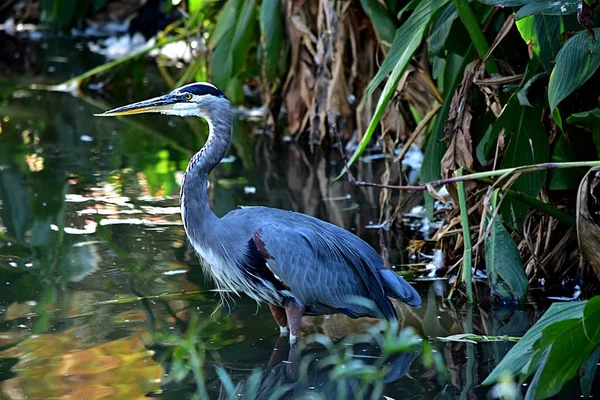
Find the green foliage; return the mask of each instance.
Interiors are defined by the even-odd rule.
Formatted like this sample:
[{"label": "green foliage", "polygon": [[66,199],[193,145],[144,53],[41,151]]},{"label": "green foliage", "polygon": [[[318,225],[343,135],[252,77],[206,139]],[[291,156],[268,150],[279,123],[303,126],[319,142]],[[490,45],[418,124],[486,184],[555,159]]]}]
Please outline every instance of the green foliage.
[{"label": "green foliage", "polygon": [[[597,70],[600,65],[600,42],[594,39],[585,31],[581,31],[567,41],[559,52],[556,60],[556,64],[551,74],[548,89],[548,96],[551,112],[558,106],[557,105],[587,81]],[[592,30],[597,38],[600,36],[600,28]]]},{"label": "green foliage", "polygon": [[283,17],[282,4],[281,0],[263,0],[260,7],[260,21],[261,37],[266,55],[264,63],[267,79],[274,79],[276,76],[282,49],[284,33],[283,26]]},{"label": "green foliage", "polygon": [[372,22],[377,33],[380,39],[388,43],[392,43],[396,30],[396,25],[393,16],[389,10],[384,7],[382,3],[376,0],[360,0],[362,7]]},{"label": "green foliage", "polygon": [[[526,301],[528,292],[528,280],[526,276],[517,246],[504,226],[502,222],[502,217],[498,212],[499,190],[495,190],[492,199],[492,215],[487,220],[487,225],[491,224],[490,234],[487,238],[485,244],[485,254],[487,271],[491,286],[492,294],[499,296],[504,300],[515,301],[522,303]],[[503,201],[507,201],[506,197]]]},{"label": "green foliage", "polygon": [[223,89],[229,96],[233,103],[237,103],[243,100],[242,82],[240,76],[247,64],[247,58],[249,50],[257,38],[256,33],[257,22],[256,17],[256,1],[229,0],[219,15],[213,32],[209,41],[209,45],[213,53],[210,65],[210,74],[215,85]]},{"label": "green foliage", "polygon": [[533,375],[533,380],[527,391],[527,399],[543,399],[556,395],[566,382],[574,378],[583,366],[581,383],[583,392],[589,391],[590,381],[595,374],[595,364],[599,356],[598,351],[600,347],[600,295],[589,300],[577,303],[557,303],[552,305],[544,315],[509,352],[482,384],[491,384],[500,380],[506,375],[519,377],[521,382]]},{"label": "green foliage", "polygon": [[390,74],[385,86],[379,99],[372,118],[366,131],[358,147],[348,162],[348,167],[354,164],[365,150],[389,103],[403,74],[407,67],[414,53],[422,41],[426,30],[429,26],[434,16],[449,0],[424,0],[417,7],[405,23],[397,30],[390,50],[381,67],[367,88],[367,96],[371,95],[383,80]]},{"label": "green foliage", "polygon": [[554,61],[562,44],[560,40],[560,36],[564,30],[562,17],[558,16],[533,15],[519,20],[515,23],[524,41],[531,46],[535,55],[548,73],[552,71]]}]

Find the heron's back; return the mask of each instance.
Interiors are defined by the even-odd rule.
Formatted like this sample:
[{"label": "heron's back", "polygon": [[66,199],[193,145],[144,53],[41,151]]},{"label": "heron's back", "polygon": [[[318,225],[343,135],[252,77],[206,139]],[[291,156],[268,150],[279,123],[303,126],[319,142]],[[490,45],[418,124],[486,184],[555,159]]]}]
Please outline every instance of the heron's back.
[{"label": "heron's back", "polygon": [[[311,313],[317,314],[326,313],[336,310],[352,317],[367,316],[384,316],[388,318],[395,318],[395,313],[388,297],[393,297],[418,307],[422,301],[414,288],[391,270],[385,268],[379,255],[371,246],[355,235],[337,226],[304,214],[265,207],[242,207],[226,215],[222,220],[233,229],[240,229],[249,241],[258,240],[259,245],[263,246],[266,268],[287,287],[295,299],[307,307]],[[358,297],[372,301],[371,305],[356,303]],[[370,308],[376,308],[375,312]]]}]

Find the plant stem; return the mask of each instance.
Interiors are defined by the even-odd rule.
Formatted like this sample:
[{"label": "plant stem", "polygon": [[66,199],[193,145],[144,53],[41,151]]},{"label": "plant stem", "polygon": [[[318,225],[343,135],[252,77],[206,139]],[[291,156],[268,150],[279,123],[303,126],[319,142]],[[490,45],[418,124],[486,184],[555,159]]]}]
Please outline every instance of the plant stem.
[{"label": "plant stem", "polygon": [[184,39],[187,35],[187,33],[182,33],[169,38],[168,38],[163,41],[155,43],[153,46],[137,51],[126,56],[101,65],[90,70],[82,74],[68,80],[61,84],[54,86],[57,88],[62,87],[69,88],[76,84],[78,86],[83,81],[90,78],[95,75],[102,73],[119,65],[140,57],[145,55],[155,49],[160,48],[168,44]]},{"label": "plant stem", "polygon": [[554,207],[549,204],[539,200],[534,197],[521,192],[510,189],[500,189],[506,196],[517,199],[524,203],[533,207],[556,219],[557,220],[565,223],[573,227],[577,225],[574,217]]},{"label": "plant stem", "polygon": [[[458,14],[463,24],[467,30],[472,41],[481,59],[484,60],[489,48],[488,44],[470,5],[469,4],[468,0],[453,0]],[[490,55],[486,63],[486,69],[489,75],[499,74],[499,70],[494,58]]]},{"label": "plant stem", "polygon": [[375,187],[394,190],[409,191],[427,191],[428,187],[435,188],[448,184],[471,180],[484,180],[487,178],[505,175],[511,175],[515,173],[526,173],[543,171],[552,169],[556,169],[600,166],[600,161],[587,161],[585,162],[553,162],[529,165],[476,173],[444,179],[432,181],[419,185],[408,185],[404,186],[380,184],[376,183],[360,181],[355,180],[353,176],[348,175],[351,183],[357,186],[371,187]]},{"label": "plant stem", "polygon": [[[457,188],[461,218],[461,223],[463,230],[463,263],[461,277],[466,286],[467,296],[468,302],[471,303],[474,301],[473,295],[472,274],[472,247],[470,229],[468,218],[468,208],[463,180],[459,182],[457,182]],[[460,167],[456,172],[456,176],[460,177],[464,168]]]}]

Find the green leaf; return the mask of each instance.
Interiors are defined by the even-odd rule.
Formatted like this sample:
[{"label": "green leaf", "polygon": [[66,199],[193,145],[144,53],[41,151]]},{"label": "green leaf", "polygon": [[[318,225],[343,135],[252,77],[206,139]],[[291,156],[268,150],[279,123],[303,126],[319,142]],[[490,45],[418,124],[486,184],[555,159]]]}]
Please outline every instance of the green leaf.
[{"label": "green leaf", "polygon": [[219,15],[214,31],[208,44],[214,48],[210,69],[213,82],[218,86],[224,88],[226,93],[232,96],[232,102],[240,102],[238,82],[232,83],[233,79],[238,77],[247,65],[246,58],[249,50],[256,38],[254,34],[256,23],[256,0],[250,0],[242,2],[238,0],[230,0]]},{"label": "green leaf", "polygon": [[547,16],[538,15],[527,17],[516,22],[517,26],[522,38],[527,44],[532,46],[534,53],[549,74],[552,71],[556,57],[562,45],[560,38],[561,33],[564,31],[564,25],[562,21],[562,17],[556,16]]},{"label": "green leaf", "polygon": [[[557,169],[550,171],[550,177],[548,187],[551,190],[577,190],[579,184],[585,172],[574,168],[572,169]],[[575,153],[564,135],[560,135],[558,138],[551,155],[551,162],[571,162],[577,160]]]},{"label": "green leaf", "polygon": [[600,159],[600,109],[597,108],[590,110],[573,114],[567,118],[567,123],[574,124],[579,124],[584,125],[592,129],[592,136],[596,149],[597,155]]},{"label": "green leaf", "polygon": [[[560,102],[585,83],[596,71],[600,65],[600,41],[594,41],[586,31],[581,31],[572,37],[567,41],[559,52],[556,61],[556,65],[551,75],[548,90],[548,96],[551,110],[553,111]],[[592,29],[597,38],[600,34],[600,28]]]},{"label": "green leaf", "polygon": [[594,381],[597,369],[598,362],[600,361],[600,347],[597,347],[585,363],[583,364],[581,373],[580,382],[581,390],[584,397],[589,397],[591,393],[592,385]]},{"label": "green leaf", "polygon": [[[528,289],[528,280],[516,244],[502,223],[501,217],[498,213],[492,222],[491,234],[485,241],[486,266],[491,285],[494,292],[505,300],[515,300],[522,303],[527,299]],[[494,211],[497,208],[499,188],[493,193],[492,208]]]},{"label": "green leaf", "polygon": [[541,336],[545,328],[557,322],[570,319],[583,317],[584,309],[586,302],[558,303],[552,304],[540,320],[533,325],[516,345],[512,348],[484,381],[482,385],[489,385],[498,381],[504,376],[508,375],[514,377],[518,376],[522,371],[528,365],[536,351],[533,346]]},{"label": "green leaf", "polygon": [[[508,168],[547,162],[549,158],[549,146],[547,133],[541,121],[541,110],[521,107],[519,112],[514,115],[515,119],[509,123],[515,127],[505,152],[501,168]],[[536,197],[543,185],[546,177],[546,171],[524,174],[517,178],[511,187],[511,189]],[[502,205],[504,220],[512,227],[516,229],[521,225],[523,219],[529,210],[528,206],[516,199],[511,198],[504,201]]]},{"label": "green leaf", "polygon": [[368,86],[366,96],[370,97],[375,89],[385,78],[391,72],[377,104],[374,114],[362,139],[347,165],[336,179],[340,178],[345,172],[348,167],[352,166],[364,151],[368,144],[400,80],[414,53],[422,41],[425,32],[436,12],[450,0],[426,0],[419,4],[415,11],[397,31],[390,50],[378,72]]},{"label": "green leaf", "polygon": [[266,51],[265,64],[266,75],[268,79],[273,79],[276,74],[279,62],[283,40],[283,13],[281,0],[263,0],[260,7],[260,24],[262,40]]},{"label": "green leaf", "polygon": [[523,106],[533,107],[529,100],[527,96],[529,90],[534,83],[539,79],[547,77],[547,73],[540,73],[535,75],[525,83],[522,87],[517,93],[517,98],[520,105]]},{"label": "green leaf", "polygon": [[361,0],[361,4],[365,12],[371,21],[379,37],[379,39],[388,43],[392,43],[396,30],[396,26],[393,19],[393,15],[377,0]]},{"label": "green leaf", "polygon": [[547,398],[557,394],[565,383],[575,377],[580,367],[600,344],[600,296],[596,296],[586,303],[583,312],[583,318],[566,319],[555,323],[545,328],[541,338],[534,347],[541,351],[550,348],[547,363],[539,368],[543,370],[540,375],[540,382],[535,392],[535,398]]},{"label": "green leaf", "polygon": [[533,1],[529,2],[519,9],[515,16],[516,20],[535,14],[552,15],[569,15],[577,12],[578,5],[581,4],[581,0],[564,0],[560,1],[552,0],[543,0],[539,1]]},{"label": "green leaf", "polygon": [[430,55],[438,55],[443,56],[443,53],[446,47],[446,43],[448,39],[453,24],[456,20],[458,16],[454,3],[451,3],[446,5],[439,15],[432,27],[431,32],[427,40]]},{"label": "green leaf", "polygon": [[237,20],[236,16],[240,7],[241,0],[229,0],[225,5],[219,14],[216,21],[215,28],[209,40],[209,48],[213,50],[227,34],[231,34]]},{"label": "green leaf", "polygon": [[189,10],[189,15],[193,15],[197,13],[203,8],[205,0],[188,0]]}]

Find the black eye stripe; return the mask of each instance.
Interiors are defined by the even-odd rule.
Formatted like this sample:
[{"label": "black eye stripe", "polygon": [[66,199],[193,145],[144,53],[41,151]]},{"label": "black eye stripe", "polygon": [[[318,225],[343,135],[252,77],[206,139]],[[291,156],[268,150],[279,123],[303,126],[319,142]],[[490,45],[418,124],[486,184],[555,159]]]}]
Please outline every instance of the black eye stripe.
[{"label": "black eye stripe", "polygon": [[187,93],[200,96],[205,95],[210,95],[222,98],[226,98],[225,94],[222,91],[211,85],[207,85],[199,83],[195,84],[191,84],[184,87],[180,89],[180,93]]}]

